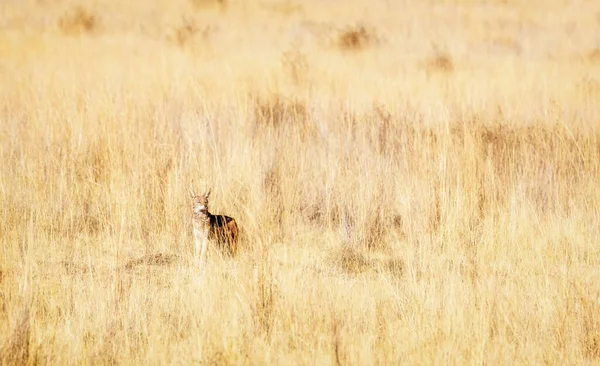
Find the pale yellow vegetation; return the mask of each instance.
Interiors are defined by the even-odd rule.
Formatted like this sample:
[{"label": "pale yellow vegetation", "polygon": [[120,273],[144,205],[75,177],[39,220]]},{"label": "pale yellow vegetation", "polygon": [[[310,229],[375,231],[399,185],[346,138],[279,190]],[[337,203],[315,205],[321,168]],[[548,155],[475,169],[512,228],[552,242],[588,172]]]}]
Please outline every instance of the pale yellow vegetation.
[{"label": "pale yellow vegetation", "polygon": [[[443,1],[196,0],[8,1],[0,3],[0,364],[344,364],[600,364],[600,56],[600,3],[592,1],[501,1],[467,0]],[[203,270],[194,264],[188,188],[192,180],[199,188],[212,187],[211,213],[235,216],[243,234],[237,258],[222,258],[213,250]]]}]

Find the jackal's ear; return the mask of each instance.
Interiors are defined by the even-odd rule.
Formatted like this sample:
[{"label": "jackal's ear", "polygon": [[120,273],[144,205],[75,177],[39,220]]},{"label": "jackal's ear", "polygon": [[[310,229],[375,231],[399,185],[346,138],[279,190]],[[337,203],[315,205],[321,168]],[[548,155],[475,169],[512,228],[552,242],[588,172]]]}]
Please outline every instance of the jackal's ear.
[{"label": "jackal's ear", "polygon": [[206,199],[208,199],[210,195],[211,191],[211,189],[207,189],[209,190],[204,194],[206,195],[204,195]]},{"label": "jackal's ear", "polygon": [[197,197],[196,196],[196,195],[191,185],[190,184],[189,191],[191,198]]}]

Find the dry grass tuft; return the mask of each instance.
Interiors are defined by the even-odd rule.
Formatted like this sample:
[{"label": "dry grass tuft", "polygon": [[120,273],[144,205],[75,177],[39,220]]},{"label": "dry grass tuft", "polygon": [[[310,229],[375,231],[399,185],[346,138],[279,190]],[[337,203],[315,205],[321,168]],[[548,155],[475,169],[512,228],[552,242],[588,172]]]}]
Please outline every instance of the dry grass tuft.
[{"label": "dry grass tuft", "polygon": [[345,273],[350,275],[371,274],[380,273],[388,275],[396,279],[400,279],[404,275],[405,269],[405,264],[402,259],[388,255],[376,254],[369,253],[376,253],[371,250],[350,245],[345,244],[331,251],[328,258],[331,265]]},{"label": "dry grass tuft", "polygon": [[378,38],[374,31],[370,30],[363,25],[358,25],[354,26],[348,27],[338,33],[337,44],[342,50],[348,50],[355,51],[362,50],[367,47],[374,45],[378,43]]},{"label": "dry grass tuft", "polygon": [[183,47],[195,37],[199,31],[199,29],[195,23],[189,19],[185,19],[180,26],[175,29],[174,40],[179,47]]},{"label": "dry grass tuft", "polygon": [[255,291],[256,295],[252,303],[252,310],[253,318],[256,330],[260,333],[262,333],[267,337],[269,337],[273,328],[273,323],[275,319],[275,313],[277,304],[278,290],[276,283],[274,282],[272,270],[270,268],[268,263],[261,263],[254,273],[254,279],[253,283],[255,287]]},{"label": "dry grass tuft", "polygon": [[453,71],[455,67],[451,57],[449,54],[438,52],[432,57],[428,59],[425,63],[425,67],[428,72],[438,72],[449,73]]},{"label": "dry grass tuft", "polygon": [[334,314],[331,329],[331,335],[332,339],[331,340],[333,351],[333,365],[339,366],[344,364],[348,361],[344,357],[342,349],[342,344],[341,337],[340,333],[341,333],[340,329],[343,323],[338,316]]},{"label": "dry grass tuft", "polygon": [[583,351],[586,356],[595,361],[600,360],[600,294],[596,294],[595,298],[591,296],[585,291],[576,285],[576,288],[578,300],[576,310],[580,314],[582,319],[581,328],[583,333],[582,348]]},{"label": "dry grass tuft", "polygon": [[308,85],[309,81],[308,76],[309,68],[307,59],[304,54],[297,50],[291,50],[286,52],[282,56],[282,64],[285,71],[291,80],[293,84],[300,86],[304,86]]},{"label": "dry grass tuft", "polygon": [[129,260],[124,266],[124,269],[131,270],[138,266],[142,265],[153,266],[167,266],[172,264],[176,262],[179,258],[177,255],[160,253],[153,254],[148,254],[136,259]]},{"label": "dry grass tuft", "polygon": [[393,277],[397,279],[399,279],[404,275],[405,269],[405,264],[403,260],[399,258],[390,258],[383,261],[383,269]]},{"label": "dry grass tuft", "polygon": [[595,48],[595,49],[589,52],[587,56],[587,59],[591,62],[600,64],[600,48]]},{"label": "dry grass tuft", "polygon": [[60,264],[65,270],[67,274],[72,275],[82,275],[87,274],[94,271],[94,268],[89,266],[82,265],[69,261],[64,260],[59,262],[59,266]]},{"label": "dry grass tuft", "polygon": [[367,272],[368,270],[372,268],[372,263],[367,258],[365,254],[360,250],[348,245],[344,245],[331,253],[330,258],[333,265],[339,268],[348,274],[355,275]]},{"label": "dry grass tuft", "polygon": [[80,35],[93,33],[97,31],[99,27],[99,19],[95,14],[88,9],[82,6],[78,6],[63,15],[59,20],[59,28],[64,34],[71,35]]},{"label": "dry grass tuft", "polygon": [[273,127],[277,128],[283,126],[298,123],[304,123],[308,117],[308,111],[305,104],[302,101],[292,98],[285,97],[279,94],[272,94],[266,97],[250,98],[253,100],[254,118],[255,123],[260,126]]},{"label": "dry grass tuft", "polygon": [[6,342],[0,349],[0,360],[2,365],[20,365],[30,363],[31,334],[30,317],[29,307],[21,313],[18,324],[13,329],[10,336]]},{"label": "dry grass tuft", "polygon": [[175,26],[168,38],[172,43],[182,48],[185,48],[198,42],[205,43],[209,38],[214,30],[210,25],[200,26],[197,24],[196,20],[186,17],[182,19],[179,25]]}]

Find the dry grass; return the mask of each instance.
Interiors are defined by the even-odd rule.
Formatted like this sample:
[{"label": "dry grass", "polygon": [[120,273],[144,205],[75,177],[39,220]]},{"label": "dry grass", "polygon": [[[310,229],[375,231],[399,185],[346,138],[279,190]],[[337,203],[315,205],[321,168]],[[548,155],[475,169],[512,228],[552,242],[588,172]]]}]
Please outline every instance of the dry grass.
[{"label": "dry grass", "polygon": [[371,31],[367,30],[364,25],[355,25],[357,26],[352,26],[339,32],[337,43],[339,47],[343,50],[361,50],[365,48],[370,45],[377,43],[377,36]]},{"label": "dry grass", "polygon": [[[599,364],[600,358],[600,68],[597,61],[600,7],[593,2],[536,1],[528,2],[453,1],[425,2],[347,2],[344,7],[320,1],[102,1],[92,7],[79,0],[0,3],[0,364],[101,364]],[[190,183],[213,188],[211,210],[235,217],[243,232],[242,251],[232,260],[212,252],[203,271],[190,260],[192,242],[187,189]]]},{"label": "dry grass", "polygon": [[69,35],[78,35],[91,33],[98,28],[98,19],[90,11],[83,7],[79,6],[63,15],[59,20],[59,27],[64,34]]}]

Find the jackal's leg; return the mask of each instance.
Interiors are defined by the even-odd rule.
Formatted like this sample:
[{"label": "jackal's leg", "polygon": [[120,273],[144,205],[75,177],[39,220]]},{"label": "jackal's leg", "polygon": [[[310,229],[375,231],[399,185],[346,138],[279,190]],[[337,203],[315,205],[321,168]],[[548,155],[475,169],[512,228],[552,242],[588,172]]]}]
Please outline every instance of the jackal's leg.
[{"label": "jackal's leg", "polygon": [[201,264],[202,264],[204,259],[208,240],[207,239],[206,235],[203,235],[203,233],[199,231],[195,231],[194,234],[195,247],[194,248],[194,256],[195,260]]},{"label": "jackal's leg", "polygon": [[199,259],[200,252],[201,248],[201,241],[199,236],[194,232],[194,258]]},{"label": "jackal's leg", "polygon": [[203,266],[206,260],[206,253],[208,245],[208,238],[205,237],[200,240],[200,248],[199,246],[200,251],[199,261],[201,266]]}]

